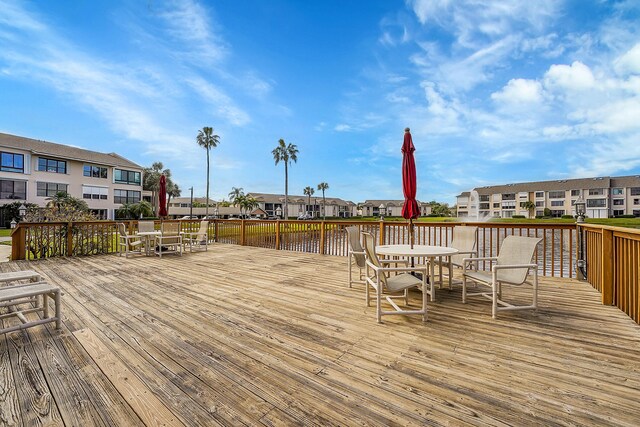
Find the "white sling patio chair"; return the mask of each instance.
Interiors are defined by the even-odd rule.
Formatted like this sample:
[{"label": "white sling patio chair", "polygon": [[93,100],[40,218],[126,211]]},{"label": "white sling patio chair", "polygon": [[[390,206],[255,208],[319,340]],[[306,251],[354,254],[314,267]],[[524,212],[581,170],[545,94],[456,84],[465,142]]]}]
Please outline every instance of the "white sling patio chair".
[{"label": "white sling patio chair", "polygon": [[183,236],[185,247],[188,243],[191,253],[195,250],[208,250],[208,227],[209,221],[201,221],[200,223],[199,230],[192,232],[187,232],[183,233]]},{"label": "white sling patio chair", "polygon": [[161,234],[156,237],[157,246],[156,248],[156,252],[161,258],[163,254],[170,253],[179,253],[182,257],[182,250],[183,246],[182,235],[180,232],[180,223],[176,222],[163,222],[161,225]]},{"label": "white sling patio chair", "polygon": [[[451,265],[454,267],[463,268],[463,259],[477,257],[477,233],[478,227],[464,226],[454,226],[452,240],[448,246],[452,248],[458,249],[458,253],[450,257]],[[437,265],[442,273],[443,266],[442,259],[440,259]],[[451,284],[461,284],[463,281],[456,280],[452,280]]]},{"label": "white sling patio chair", "polygon": [[[363,233],[365,245],[367,271],[366,278],[366,302],[369,307],[371,299],[375,299],[377,323],[382,323],[382,315],[421,315],[424,323],[427,319],[427,287],[426,283],[427,271],[427,266],[405,267],[384,267],[375,252],[375,245],[374,236],[369,233]],[[419,310],[402,308],[395,303],[394,299],[404,299],[404,305],[408,307],[408,292],[409,288],[419,288],[422,292],[422,305]],[[392,307],[394,311],[383,311],[381,305],[383,296]],[[375,290],[375,297],[370,297],[369,286]],[[410,272],[421,272],[421,278],[414,276]],[[385,274],[390,272],[399,273],[388,278]]]},{"label": "white sling patio chair", "polygon": [[[497,257],[467,258],[463,259],[463,279],[462,302],[466,303],[466,296],[479,295],[492,300],[492,316],[495,320],[498,310],[514,310],[531,309],[535,311],[537,307],[538,273],[537,271],[538,265],[532,262],[538,244],[542,239],[533,237],[515,236],[507,236],[502,243]],[[516,306],[502,300],[502,284],[521,285],[525,283],[531,284],[533,288],[532,305]],[[478,271],[471,271],[468,267],[470,263],[475,263],[485,260],[495,261],[490,272]],[[492,288],[490,292],[467,293],[467,280]],[[530,269],[533,274],[532,281],[528,282]]]},{"label": "white sling patio chair", "polygon": [[[348,257],[347,257],[349,277],[349,287],[351,288],[353,283],[365,284],[364,275],[364,271],[366,268],[365,252],[361,244],[359,226],[351,226],[345,228],[348,238]],[[353,280],[353,264],[358,267],[358,280]]]},{"label": "white sling patio chair", "polygon": [[118,250],[120,257],[124,251],[126,257],[128,258],[129,254],[142,254],[142,242],[139,236],[127,234],[126,227],[124,223],[118,223],[117,225],[119,234],[118,239]]}]

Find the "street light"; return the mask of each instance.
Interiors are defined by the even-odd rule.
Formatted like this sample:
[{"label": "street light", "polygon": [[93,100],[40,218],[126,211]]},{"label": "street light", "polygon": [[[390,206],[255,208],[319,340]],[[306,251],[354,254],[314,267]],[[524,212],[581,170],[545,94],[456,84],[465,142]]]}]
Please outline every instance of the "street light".
[{"label": "street light", "polygon": [[586,204],[584,200],[580,195],[577,200],[574,203],[575,210],[576,214],[576,222],[579,223],[583,223],[585,219],[586,209]]},{"label": "street light", "polygon": [[194,186],[190,187],[190,219],[193,219],[193,187]]},{"label": "street light", "polygon": [[18,212],[21,220],[26,214],[27,209],[26,206],[24,204],[21,204],[18,209]]},{"label": "street light", "polygon": [[278,206],[275,211],[277,217],[280,218],[281,218],[282,212],[282,208],[279,206]]},{"label": "street light", "polygon": [[384,220],[384,216],[386,213],[386,207],[384,203],[381,203],[379,207],[380,221],[382,221]]},{"label": "street light", "polygon": [[219,209],[217,205],[216,206],[214,209],[214,218],[217,219],[219,214]]}]

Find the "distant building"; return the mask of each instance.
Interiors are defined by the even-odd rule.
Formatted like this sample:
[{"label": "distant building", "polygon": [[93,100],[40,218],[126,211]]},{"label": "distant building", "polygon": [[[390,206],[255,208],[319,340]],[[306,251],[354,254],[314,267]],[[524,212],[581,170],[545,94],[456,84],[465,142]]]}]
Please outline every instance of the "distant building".
[{"label": "distant building", "polygon": [[[362,216],[380,216],[380,206],[384,204],[386,211],[385,216],[393,216],[398,217],[402,216],[401,210],[404,204],[404,199],[400,200],[366,200],[361,204],[362,212]],[[428,216],[431,212],[431,206],[427,203],[417,201],[420,208],[421,216]]]},{"label": "distant building", "polygon": [[[54,196],[59,192],[65,192],[74,197],[85,200],[93,213],[101,219],[115,219],[115,211],[125,203],[138,203],[142,196],[143,168],[131,161],[115,153],[102,153],[60,144],[0,133],[0,206],[17,201],[32,203],[45,207],[49,198]],[[5,225],[7,220],[0,215],[0,224]]]},{"label": "distant building", "polygon": [[[289,215],[292,219],[309,212],[313,218],[323,218],[323,200],[321,195],[315,195],[310,198],[311,203],[309,204],[309,196],[292,195],[288,195]],[[277,217],[278,207],[282,213],[284,210],[284,195],[280,194],[254,193],[248,193],[247,196],[253,197],[258,201],[260,209],[264,210],[269,217]],[[356,206],[353,202],[331,197],[325,197],[326,210],[325,217],[337,217],[348,218],[356,215]]]},{"label": "distant building", "polygon": [[[206,197],[193,197],[193,203],[194,207],[191,209],[191,197],[174,197],[169,200],[168,215],[171,218],[179,218],[185,216],[192,215],[201,218],[205,216],[206,212]],[[217,202],[209,198],[209,207],[208,211],[210,216],[213,216],[217,203]],[[239,214],[239,208],[234,208],[238,210],[237,214]]]},{"label": "distant building", "polygon": [[[623,177],[603,177],[519,183],[475,188],[471,191],[461,193],[457,198],[457,217],[483,218],[496,217],[508,218],[514,215],[522,215],[528,218],[544,215],[545,209],[549,209],[551,216],[575,215],[574,203],[580,196],[585,200],[587,218],[604,218],[630,214],[640,218],[640,176],[625,176]],[[532,208],[526,209],[527,202],[531,202]]]}]

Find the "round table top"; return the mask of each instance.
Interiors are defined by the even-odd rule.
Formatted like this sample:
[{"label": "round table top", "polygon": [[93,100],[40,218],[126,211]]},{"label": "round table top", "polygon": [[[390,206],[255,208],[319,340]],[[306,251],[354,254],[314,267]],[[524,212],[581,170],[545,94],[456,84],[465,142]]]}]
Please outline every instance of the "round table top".
[{"label": "round table top", "polygon": [[412,249],[410,245],[406,244],[407,245],[381,245],[376,247],[376,253],[378,254],[390,256],[413,256],[418,257],[423,256],[427,257],[444,256],[452,255],[458,253],[458,249],[440,246],[418,245],[414,245]]},{"label": "round table top", "polygon": [[146,232],[138,232],[137,235],[142,236],[146,236],[159,235],[162,233],[159,231],[150,231]]}]

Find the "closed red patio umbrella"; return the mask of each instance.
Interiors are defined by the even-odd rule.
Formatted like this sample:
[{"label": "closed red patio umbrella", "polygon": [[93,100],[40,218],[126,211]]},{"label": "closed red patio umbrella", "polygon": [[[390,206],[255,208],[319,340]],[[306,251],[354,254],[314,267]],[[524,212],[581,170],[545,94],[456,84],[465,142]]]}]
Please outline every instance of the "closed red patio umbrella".
[{"label": "closed red patio umbrella", "polygon": [[413,219],[420,215],[420,210],[417,202],[415,198],[417,189],[416,169],[414,155],[415,148],[413,144],[409,127],[405,128],[403,145],[401,150],[403,154],[402,171],[403,191],[405,199],[402,210],[402,216],[409,221],[410,244],[412,249],[414,244],[414,230]]},{"label": "closed red patio umbrella", "polygon": [[168,215],[166,204],[167,199],[166,188],[166,178],[164,174],[160,176],[159,189],[159,211],[158,215],[162,218]]}]

